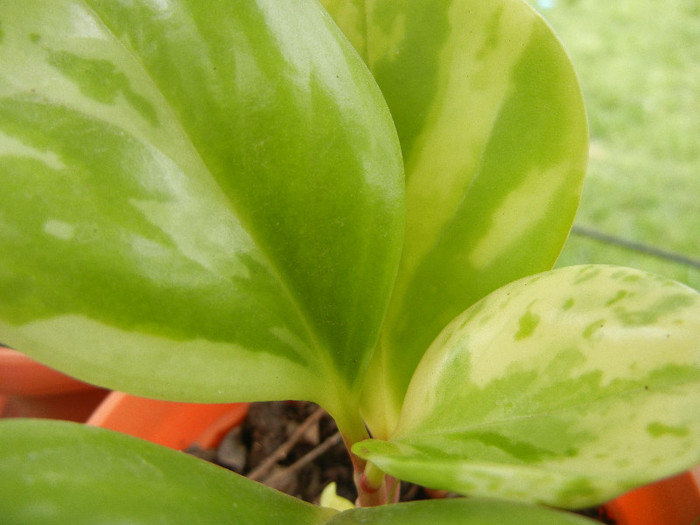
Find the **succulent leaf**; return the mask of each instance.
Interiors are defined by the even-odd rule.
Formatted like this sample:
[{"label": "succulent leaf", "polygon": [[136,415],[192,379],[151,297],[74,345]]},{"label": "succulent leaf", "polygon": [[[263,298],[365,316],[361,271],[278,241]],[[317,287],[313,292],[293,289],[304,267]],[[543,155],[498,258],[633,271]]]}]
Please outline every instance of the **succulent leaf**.
[{"label": "succulent leaf", "polygon": [[601,503],[633,488],[682,471],[700,462],[700,325],[700,294],[684,285],[650,274],[620,267],[591,265],[558,269],[516,281],[487,296],[450,324],[433,344],[412,379],[398,428],[390,441],[367,441],[357,444],[353,451],[393,476],[433,487],[479,496],[491,496],[575,508]]},{"label": "succulent leaf", "polygon": [[344,512],[333,517],[326,523],[330,525],[432,525],[438,523],[442,525],[480,525],[489,524],[510,525],[594,525],[595,522],[576,515],[544,508],[500,501],[475,499],[476,498],[460,499],[455,498],[436,501],[423,501],[358,509]]},{"label": "succulent leaf", "polygon": [[394,427],[408,383],[423,353],[444,326],[473,303],[495,289],[521,277],[550,269],[565,243],[579,200],[587,154],[587,123],[581,94],[572,64],[548,25],[523,0],[418,0],[406,3],[387,0],[323,1],[326,7],[365,59],[389,104],[401,141],[406,169],[407,234],[397,283],[367,384],[365,411],[373,433],[386,437]]},{"label": "succulent leaf", "polygon": [[376,339],[395,275],[403,232],[403,179],[399,143],[386,105],[371,75],[321,7],[311,0],[285,3],[269,0],[245,1],[232,8],[229,1],[26,0],[0,6],[0,248],[0,340],[85,380],[143,395],[193,401],[218,401],[305,398],[331,406],[355,398]]},{"label": "succulent leaf", "polygon": [[8,419],[0,421],[0,511],[4,523],[18,524],[75,525],[102,523],[122,523],[150,525],[164,523],[256,525],[266,523],[293,523],[301,525],[315,525],[323,523],[336,512],[308,504],[197,458],[126,435],[94,427],[59,421]]}]

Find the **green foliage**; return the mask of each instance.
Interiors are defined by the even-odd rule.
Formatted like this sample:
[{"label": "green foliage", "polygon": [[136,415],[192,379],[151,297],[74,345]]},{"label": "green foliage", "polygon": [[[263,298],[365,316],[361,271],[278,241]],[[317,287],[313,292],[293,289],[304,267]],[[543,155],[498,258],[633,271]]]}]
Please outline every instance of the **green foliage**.
[{"label": "green foliage", "polygon": [[2,6],[2,19],[10,20],[1,49],[0,114],[1,159],[0,236],[0,319],[4,341],[77,376],[142,395],[202,401],[302,398],[317,400],[342,419],[342,405],[356,398],[388,299],[403,235],[403,182],[399,146],[389,113],[371,76],[321,8],[308,1],[282,7],[276,2],[247,2],[231,11],[228,1],[182,1],[169,4],[37,0]]},{"label": "green foliage", "polygon": [[[375,436],[387,437],[396,421],[409,380],[426,348],[448,322],[487,293],[515,279],[552,268],[566,238],[579,200],[587,150],[586,121],[578,85],[568,58],[546,24],[523,3],[504,0],[485,2],[451,2],[423,0],[401,5],[385,1],[353,2],[325,2],[341,27],[362,52],[389,105],[400,138],[406,170],[407,226],[401,265],[368,384],[364,415]],[[378,400],[375,385],[381,384],[384,394]]]},{"label": "green foliage", "polygon": [[[598,266],[550,270],[567,237],[581,190],[587,147],[584,107],[572,65],[548,26],[522,0],[347,1],[295,1],[252,0],[231,6],[230,1],[29,0],[0,8],[0,339],[46,363],[97,384],[153,397],[204,402],[308,399],[328,409],[353,451],[361,502],[379,503],[384,474],[462,493],[567,507],[595,503],[699,461],[700,295],[676,283],[629,269]],[[105,511],[119,515],[118,501],[128,501],[130,518],[152,523],[150,486],[160,484],[157,501],[177,500],[176,517],[207,514],[196,494],[212,483],[210,521],[275,522],[285,512],[297,523],[432,523],[437,515],[446,523],[585,523],[578,518],[532,506],[486,500],[435,502],[333,513],[311,507],[179,455],[95,429],[34,422],[1,422],[2,480],[17,495],[2,502],[7,512],[76,512],[68,521],[90,520],[92,506],[107,492]],[[105,457],[105,476],[94,464]]]},{"label": "green foliage", "polygon": [[9,420],[1,422],[0,447],[3,453],[0,469],[0,514],[6,524],[66,524],[125,523],[151,525],[155,523],[224,524],[250,525],[264,523],[295,523],[309,525],[322,523],[335,512],[307,504],[188,455],[111,431],[67,422],[51,422],[43,420]]},{"label": "green foliage", "polygon": [[498,502],[471,500],[432,502],[365,509],[354,509],[341,513],[305,503],[190,456],[107,430],[82,426],[72,423],[35,420],[11,420],[1,423],[0,448],[3,452],[0,464],[0,514],[5,524],[90,525],[97,523],[124,523],[150,525],[157,523],[257,525],[273,523],[303,525],[397,524],[418,525],[435,523],[435,519],[447,525],[475,525],[494,521],[506,525],[586,525],[588,520],[533,507]]},{"label": "green foliage", "polygon": [[355,444],[354,451],[394,476],[432,487],[482,496],[496,496],[574,508],[590,506],[612,498],[632,488],[666,476],[700,461],[697,444],[700,440],[700,419],[696,416],[700,398],[700,368],[698,361],[697,321],[700,317],[700,295],[683,285],[650,274],[613,266],[578,266],[556,270],[518,280],[494,292],[453,321],[430,347],[413,377],[396,431],[389,442],[374,440]]},{"label": "green foliage", "polygon": [[452,499],[440,501],[425,501],[369,508],[362,508],[339,514],[329,520],[327,525],[432,525],[436,523],[447,525],[480,525],[496,523],[500,525],[593,525],[594,522],[576,515],[563,513],[544,508],[489,500],[471,499]]}]

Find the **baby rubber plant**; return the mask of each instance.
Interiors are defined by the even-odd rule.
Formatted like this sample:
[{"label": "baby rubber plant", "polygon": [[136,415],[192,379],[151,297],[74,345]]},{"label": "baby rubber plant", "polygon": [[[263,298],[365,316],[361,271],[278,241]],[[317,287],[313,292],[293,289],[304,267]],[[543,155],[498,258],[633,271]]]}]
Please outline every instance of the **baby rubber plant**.
[{"label": "baby rubber plant", "polygon": [[[546,23],[521,0],[207,0],[7,0],[0,3],[0,340],[51,366],[98,385],[156,398],[197,402],[308,400],[323,406],[336,420],[354,464],[359,507],[341,511],[304,503],[198,459],[110,431],[72,423],[20,420],[0,421],[0,516],[3,523],[85,523],[506,524],[584,524],[590,521],[562,510],[599,504],[637,486],[684,470],[700,461],[700,293],[665,278],[618,266],[581,266],[551,270],[571,227],[581,188],[587,149],[586,119],[577,80],[567,56]],[[394,504],[399,479],[470,497]]]}]

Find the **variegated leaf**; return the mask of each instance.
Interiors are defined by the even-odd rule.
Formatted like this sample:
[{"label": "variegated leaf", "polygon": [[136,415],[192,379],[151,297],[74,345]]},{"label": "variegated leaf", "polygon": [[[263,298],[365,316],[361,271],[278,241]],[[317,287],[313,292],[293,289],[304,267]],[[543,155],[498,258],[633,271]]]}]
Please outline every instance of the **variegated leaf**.
[{"label": "variegated leaf", "polygon": [[379,348],[367,384],[366,414],[374,435],[387,436],[393,427],[412,373],[426,348],[450,320],[489,292],[517,278],[551,268],[566,239],[578,203],[587,152],[587,127],[581,94],[571,63],[547,24],[522,0],[417,0],[405,3],[388,0],[323,1],[327,8],[367,62],[387,100],[401,140],[407,179],[407,233],[399,276]]},{"label": "variegated leaf", "polygon": [[318,401],[330,408],[352,402],[374,345],[398,263],[403,227],[403,178],[398,141],[387,108],[369,72],[316,1],[249,0],[232,6],[229,1],[169,0],[27,0],[0,4],[0,340],[56,367],[90,381],[144,395],[194,401],[217,401],[304,398]]},{"label": "variegated leaf", "polygon": [[461,315],[442,332],[419,365],[409,389],[397,431],[390,441],[365,441],[353,447],[355,452],[394,476],[425,485],[470,494],[540,502],[565,507],[580,507],[600,503],[632,488],[678,472],[700,462],[700,294],[684,285],[650,274],[620,267],[591,265],[559,269],[519,280],[494,292]]}]

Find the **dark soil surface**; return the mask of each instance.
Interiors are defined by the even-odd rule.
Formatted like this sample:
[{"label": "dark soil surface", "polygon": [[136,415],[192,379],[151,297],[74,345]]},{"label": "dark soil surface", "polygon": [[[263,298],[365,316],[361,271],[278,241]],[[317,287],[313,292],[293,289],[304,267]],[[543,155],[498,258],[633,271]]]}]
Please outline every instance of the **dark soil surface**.
[{"label": "dark soil surface", "polygon": [[352,478],[352,466],[334,421],[314,404],[303,402],[252,403],[247,417],[242,425],[234,429],[226,436],[216,451],[188,451],[250,478],[306,501],[317,503],[321,492],[330,482],[336,482],[338,494],[354,502],[356,494]]},{"label": "dark soil surface", "polygon": [[[306,402],[251,403],[247,419],[227,435],[217,450],[207,451],[196,449],[188,449],[191,453],[305,501],[317,504],[322,490],[331,482],[337,483],[337,494],[354,502],[357,496],[353,480],[352,466],[341,437],[332,418],[315,404]],[[418,486],[403,482],[401,486],[401,501],[410,501],[435,497],[452,497],[453,495],[436,491],[430,491]],[[605,514],[603,509],[588,509],[579,513],[608,525],[615,525]]]}]

